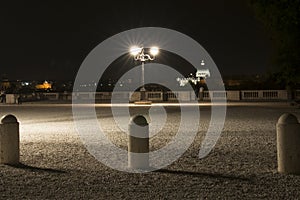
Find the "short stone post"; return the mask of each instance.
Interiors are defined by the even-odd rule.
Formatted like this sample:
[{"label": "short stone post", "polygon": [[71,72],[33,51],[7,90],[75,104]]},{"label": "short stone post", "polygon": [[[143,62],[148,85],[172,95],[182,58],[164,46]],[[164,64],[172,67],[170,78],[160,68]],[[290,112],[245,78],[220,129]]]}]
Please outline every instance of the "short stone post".
[{"label": "short stone post", "polygon": [[297,119],[294,115],[286,113],[287,114],[284,114],[280,117],[276,126],[277,130],[277,147],[278,167],[278,172],[282,173],[293,174],[300,174],[300,125]]},{"label": "short stone post", "polygon": [[147,121],[145,117],[141,115],[137,115],[133,117],[132,117],[129,124],[129,134],[128,155],[128,167],[134,169],[145,169],[149,168],[149,126]]},{"label": "short stone post", "polygon": [[0,164],[18,164],[19,162],[19,124],[15,116],[9,114],[9,115],[4,116],[1,118],[0,129]]}]

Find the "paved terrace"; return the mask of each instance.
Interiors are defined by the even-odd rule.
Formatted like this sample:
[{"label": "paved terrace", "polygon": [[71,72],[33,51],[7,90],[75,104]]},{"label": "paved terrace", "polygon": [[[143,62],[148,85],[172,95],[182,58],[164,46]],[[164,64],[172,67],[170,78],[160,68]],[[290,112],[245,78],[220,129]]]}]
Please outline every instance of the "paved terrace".
[{"label": "paved terrace", "polygon": [[[200,104],[201,116],[199,131],[194,142],[185,154],[178,160],[164,169],[144,174],[133,174],[117,171],[105,166],[88,153],[78,136],[73,123],[72,108],[70,104],[28,104],[18,105],[0,105],[0,115],[11,113],[17,117],[20,123],[21,154],[20,158],[22,165],[18,166],[0,165],[0,199],[7,199],[145,199],[200,199],[231,198],[235,199],[246,198],[293,199],[300,197],[300,176],[290,175],[284,175],[277,173],[276,145],[276,132],[275,125],[280,115],[287,112],[295,114],[300,120],[300,109],[290,106],[286,103],[232,103],[228,105],[226,122],[221,136],[212,152],[204,159],[198,159],[198,152],[210,120],[210,104]],[[98,104],[95,109],[99,120],[108,137],[117,145],[123,149],[127,149],[127,136],[118,128],[114,122],[109,104]],[[164,128],[150,140],[150,150],[162,148],[174,136],[180,117],[180,109],[175,104],[165,107],[168,117]],[[145,112],[149,107],[133,107],[129,108],[132,114]]]}]

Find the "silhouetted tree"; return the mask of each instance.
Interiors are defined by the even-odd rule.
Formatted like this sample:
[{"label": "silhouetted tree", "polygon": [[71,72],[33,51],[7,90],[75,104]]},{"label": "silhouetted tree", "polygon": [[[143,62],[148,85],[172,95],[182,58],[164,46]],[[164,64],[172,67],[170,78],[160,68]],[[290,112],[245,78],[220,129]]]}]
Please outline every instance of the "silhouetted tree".
[{"label": "silhouetted tree", "polygon": [[300,46],[300,0],[249,0],[250,4],[253,8],[255,15],[260,19],[267,29],[276,48],[275,55],[274,53],[273,63],[278,67],[274,69],[273,76],[278,80],[279,84],[284,84],[291,95],[292,90],[300,81],[300,58],[299,60]]}]

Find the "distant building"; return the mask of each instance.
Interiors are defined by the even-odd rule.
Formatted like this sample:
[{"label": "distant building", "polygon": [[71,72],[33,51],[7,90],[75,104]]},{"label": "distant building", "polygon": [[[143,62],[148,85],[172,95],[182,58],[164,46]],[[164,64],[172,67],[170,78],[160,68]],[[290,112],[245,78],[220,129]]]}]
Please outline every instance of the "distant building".
[{"label": "distant building", "polygon": [[196,77],[198,78],[202,78],[206,79],[206,78],[210,77],[210,73],[209,69],[198,69],[196,73]]},{"label": "distant building", "polygon": [[45,82],[41,84],[38,84],[34,87],[38,90],[51,90],[52,88],[52,84],[46,81],[43,81]]},{"label": "distant building", "polygon": [[5,79],[1,81],[0,84],[0,90],[4,90],[4,91],[10,88],[11,86],[10,81],[9,83],[8,79]]}]

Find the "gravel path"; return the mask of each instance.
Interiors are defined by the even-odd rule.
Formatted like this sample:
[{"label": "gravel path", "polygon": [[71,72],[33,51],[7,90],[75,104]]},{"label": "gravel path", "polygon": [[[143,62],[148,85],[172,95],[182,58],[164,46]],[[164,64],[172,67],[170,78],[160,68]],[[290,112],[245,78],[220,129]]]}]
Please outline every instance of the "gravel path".
[{"label": "gravel path", "polygon": [[[134,174],[117,171],[106,166],[98,161],[86,150],[78,136],[73,123],[71,105],[34,105],[24,104],[20,106],[6,106],[0,105],[0,116],[9,113],[15,114],[20,122],[21,150],[21,165],[17,166],[0,165],[0,199],[7,199],[242,199],[264,198],[269,199],[300,199],[300,176],[277,174],[276,143],[276,132],[275,125],[280,115],[286,112],[293,113],[300,119],[300,110],[294,107],[271,104],[260,106],[258,104],[232,105],[228,107],[225,126],[221,136],[212,152],[204,159],[198,159],[198,152],[210,120],[210,106],[201,107],[201,119],[199,132],[191,146],[181,158],[164,169],[144,174]],[[171,140],[177,128],[176,124],[181,112],[175,107],[166,107],[168,119],[162,130],[149,141],[151,150],[159,149]],[[98,118],[109,138],[117,145],[124,149],[127,149],[127,136],[114,124],[109,107],[96,107]],[[131,108],[131,113],[144,112],[144,108]]]}]

